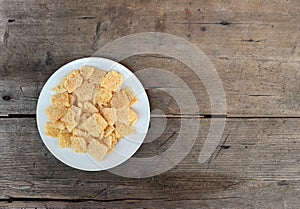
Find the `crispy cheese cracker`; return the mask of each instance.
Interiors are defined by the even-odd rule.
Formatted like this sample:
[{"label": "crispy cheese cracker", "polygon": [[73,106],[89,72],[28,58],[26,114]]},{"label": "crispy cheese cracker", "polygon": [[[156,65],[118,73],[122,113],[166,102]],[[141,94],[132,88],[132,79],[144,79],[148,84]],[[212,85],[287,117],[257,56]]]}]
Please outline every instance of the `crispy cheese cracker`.
[{"label": "crispy cheese cracker", "polygon": [[71,93],[75,91],[80,85],[81,87],[82,81],[83,83],[83,78],[81,77],[80,72],[79,70],[75,70],[73,71],[68,75],[67,75],[65,80],[64,81],[64,88],[66,88],[69,93]]},{"label": "crispy cheese cracker", "polygon": [[74,128],[72,132],[73,135],[76,136],[82,137],[85,138],[89,136],[88,132],[77,128]]},{"label": "crispy cheese cracker", "polygon": [[123,82],[123,75],[115,71],[111,71],[107,73],[102,80],[101,85],[102,88],[108,89],[115,92],[118,90]]},{"label": "crispy cheese cracker", "polygon": [[64,122],[64,123],[66,127],[69,132],[73,132],[71,131],[76,127],[79,122],[79,121],[81,114],[81,109],[75,106],[71,106],[68,110],[66,114],[61,118],[61,121]]},{"label": "crispy cheese cracker", "polygon": [[97,123],[99,127],[100,132],[103,136],[104,133],[104,129],[105,130],[107,126],[107,122],[106,121],[101,115],[101,114],[96,113],[92,115],[96,116],[95,117]]},{"label": "crispy cheese cracker", "polygon": [[67,92],[67,90],[63,85],[59,85],[55,87],[56,88],[51,89],[57,93],[60,93]]},{"label": "crispy cheese cracker", "polygon": [[71,142],[71,148],[76,152],[80,153],[84,153],[86,150],[87,149],[87,145],[85,139],[82,137],[75,136],[71,136],[70,140]]},{"label": "crispy cheese cracker", "polygon": [[90,117],[91,117],[92,114],[88,113],[82,113],[81,118],[80,116],[79,124],[83,123],[84,122]]},{"label": "crispy cheese cracker", "polygon": [[106,74],[106,72],[96,68],[94,68],[94,71],[92,75],[88,80],[89,83],[98,87],[99,85],[102,81],[102,80]]},{"label": "crispy cheese cracker", "polygon": [[136,122],[138,118],[136,113],[129,107],[124,107],[120,109],[117,109],[116,112],[116,119],[117,117],[116,121],[120,123],[126,124],[127,125],[131,125],[131,126],[135,125]]},{"label": "crispy cheese cracker", "polygon": [[117,122],[129,125],[130,123],[129,112],[129,108],[130,110],[129,106],[125,107],[127,106],[120,108],[121,109],[116,109],[116,122]]},{"label": "crispy cheese cracker", "polygon": [[130,104],[130,102],[125,91],[118,91],[120,92],[116,92],[113,97],[111,101],[111,106],[117,109],[129,106]]},{"label": "crispy cheese cracker", "polygon": [[82,102],[91,101],[93,100],[94,93],[94,89],[93,86],[92,86],[87,82],[83,82],[83,84],[77,88],[74,92],[74,95],[76,95],[77,99],[78,102]]},{"label": "crispy cheese cracker", "polygon": [[135,132],[135,128],[132,126],[120,123],[116,123],[116,129],[118,133],[119,134],[124,137],[128,135],[134,134]]},{"label": "crispy cheese cracker", "polygon": [[59,84],[55,87],[56,88],[51,89],[57,93],[62,93],[67,91],[67,90],[64,86],[64,82],[66,78],[65,76]]},{"label": "crispy cheese cracker", "polygon": [[94,67],[90,66],[82,66],[80,69],[80,75],[84,78],[82,79],[87,80],[91,78],[94,72],[94,70],[98,70]]},{"label": "crispy cheese cracker", "polygon": [[130,87],[127,87],[123,90],[120,91],[125,91],[129,100],[130,104],[131,107],[138,102],[138,99]]},{"label": "crispy cheese cracker", "polygon": [[106,137],[112,134],[115,128],[111,125],[108,125],[104,131],[104,137]]},{"label": "crispy cheese cracker", "polygon": [[50,120],[50,121],[54,122],[58,120],[66,114],[68,108],[64,106],[60,105],[58,106],[54,106],[53,105],[49,106],[46,110],[46,113]]},{"label": "crispy cheese cracker", "polygon": [[128,111],[129,115],[128,114],[130,125],[134,126],[138,119],[138,117],[136,113],[130,108],[129,109],[129,113]]},{"label": "crispy cheese cracker", "polygon": [[91,114],[99,112],[98,110],[92,103],[88,102],[83,102],[85,103],[78,103],[78,107],[80,107],[83,113],[89,113]]},{"label": "crispy cheese cracker", "polygon": [[97,140],[95,139],[93,139],[89,145],[87,149],[87,153],[92,157],[98,161],[101,162],[104,158],[106,156],[107,152],[109,149],[109,148]]},{"label": "crispy cheese cracker", "polygon": [[54,106],[57,106],[62,105],[68,107],[70,107],[71,102],[70,99],[70,94],[69,96],[68,92],[62,92],[64,93],[59,93],[55,95],[52,96],[51,101]]},{"label": "crispy cheese cracker", "polygon": [[112,146],[114,147],[118,141],[117,137],[114,131],[111,135],[112,137]]},{"label": "crispy cheese cracker", "polygon": [[53,123],[52,121],[51,125],[52,123],[52,127],[57,128],[61,130],[65,129],[65,126],[63,122],[59,120],[58,120]]},{"label": "crispy cheese cracker", "polygon": [[102,114],[105,119],[109,125],[113,125],[116,121],[116,109],[114,108],[102,108],[101,111]]},{"label": "crispy cheese cracker", "polygon": [[116,138],[118,141],[122,139],[123,137],[117,130],[116,128],[114,131],[114,136],[115,134]]},{"label": "crispy cheese cracker", "polygon": [[57,137],[59,134],[61,130],[61,129],[58,128],[54,126],[55,125],[51,122],[47,122],[46,125],[45,130],[45,134],[48,136],[55,138],[57,138]]},{"label": "crispy cheese cracker", "polygon": [[104,133],[104,129],[106,128],[107,124],[105,120],[100,114],[96,113],[93,114],[93,115],[86,120],[79,124],[78,128],[87,131],[91,136],[96,137],[102,137]]},{"label": "crispy cheese cracker", "polygon": [[107,106],[113,95],[112,96],[112,91],[108,89],[100,88],[98,88],[95,94],[94,100],[94,104],[98,104],[100,106],[105,105],[103,106]]},{"label": "crispy cheese cracker", "polygon": [[65,133],[61,132],[58,136],[59,142],[59,147],[62,148],[67,148],[71,147],[71,139],[72,133]]},{"label": "crispy cheese cracker", "polygon": [[112,148],[113,147],[112,140],[113,142],[112,137],[113,136],[107,136],[108,137],[104,137],[102,140],[103,142],[108,148]]},{"label": "crispy cheese cracker", "polygon": [[89,145],[89,144],[93,138],[94,137],[90,136],[88,132],[75,128],[73,130],[73,136],[76,136],[81,137],[85,139],[87,145]]}]

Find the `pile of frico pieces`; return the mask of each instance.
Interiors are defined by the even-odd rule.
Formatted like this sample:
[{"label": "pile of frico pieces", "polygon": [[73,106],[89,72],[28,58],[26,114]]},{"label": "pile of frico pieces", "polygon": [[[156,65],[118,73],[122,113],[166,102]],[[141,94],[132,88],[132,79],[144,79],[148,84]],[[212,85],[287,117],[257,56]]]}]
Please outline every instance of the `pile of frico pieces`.
[{"label": "pile of frico pieces", "polygon": [[46,135],[51,137],[58,138],[59,147],[64,148],[71,148],[78,153],[87,153],[99,162],[109,153],[113,150],[117,142],[127,135],[134,134],[136,130],[134,126],[138,118],[137,114],[131,108],[138,100],[136,96],[130,88],[120,89],[123,82],[123,75],[115,71],[106,72],[91,66],[83,66],[79,70],[75,70],[65,76],[59,85],[53,89],[57,93],[51,97],[51,105],[47,108],[46,113],[50,121],[46,125]]}]

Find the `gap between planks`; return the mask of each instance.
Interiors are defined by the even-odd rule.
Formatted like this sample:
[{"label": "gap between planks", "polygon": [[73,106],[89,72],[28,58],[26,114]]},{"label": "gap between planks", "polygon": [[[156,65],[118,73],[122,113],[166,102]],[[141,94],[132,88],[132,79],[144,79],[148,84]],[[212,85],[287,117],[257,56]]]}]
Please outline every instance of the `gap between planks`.
[{"label": "gap between planks", "polygon": [[21,197],[16,197],[8,196],[4,198],[0,198],[0,202],[7,202],[11,203],[13,202],[17,202],[22,201],[20,202],[26,201],[37,202],[46,201],[53,202],[51,201],[60,202],[74,202],[72,203],[81,202],[91,201],[94,202],[114,202],[119,201],[134,200],[138,201],[153,200],[166,200],[162,198],[148,199],[150,198],[124,198],[108,199],[104,199],[102,200],[90,198],[80,199],[72,199],[54,198],[39,198]]},{"label": "gap between planks", "polygon": [[[265,118],[300,118],[300,116],[298,115],[293,116],[275,115],[262,115],[258,116],[248,115],[234,115],[216,114],[212,114],[192,115],[187,114],[183,115],[169,115],[171,114],[163,115],[152,114],[151,113],[150,118],[197,118],[202,119],[207,118],[211,119],[228,118],[238,118],[243,119],[260,118],[264,119]],[[36,118],[36,114],[9,114],[7,115],[0,115],[0,118]]]}]

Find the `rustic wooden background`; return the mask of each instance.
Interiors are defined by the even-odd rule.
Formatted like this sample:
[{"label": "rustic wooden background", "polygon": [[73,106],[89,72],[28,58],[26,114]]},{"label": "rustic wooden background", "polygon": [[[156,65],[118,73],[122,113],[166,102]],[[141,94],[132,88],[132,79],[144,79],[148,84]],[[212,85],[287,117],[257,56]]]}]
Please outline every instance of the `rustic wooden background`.
[{"label": "rustic wooden background", "polygon": [[[0,0],[0,199],[0,207],[34,207],[45,208],[49,207],[122,208],[264,208],[300,208],[300,70],[300,0],[246,0],[232,1],[228,0],[170,1],[141,0],[137,1],[55,0]],[[35,111],[38,95],[44,83],[54,71],[67,62],[78,58],[90,56],[100,47],[113,40],[134,33],[151,31],[170,33],[186,39],[197,46],[207,55],[219,74],[224,86],[227,102],[226,127],[220,144],[208,162],[201,164],[197,163],[199,152],[207,135],[209,126],[211,119],[210,105],[206,91],[202,83],[190,76],[190,71],[186,66],[176,60],[158,55],[134,56],[121,62],[134,71],[149,67],[160,67],[175,73],[187,82],[196,96],[200,112],[189,112],[199,118],[201,129],[193,149],[183,161],[168,172],[151,178],[139,179],[124,178],[107,172],[83,172],[66,166],[53,157],[43,144],[37,131],[35,116]],[[154,142],[143,145],[136,155],[142,157],[155,155],[167,149],[176,138],[181,120],[189,120],[189,114],[182,116],[175,101],[158,88],[147,88],[151,103],[151,108],[161,108],[168,117],[167,127],[163,135]]]}]

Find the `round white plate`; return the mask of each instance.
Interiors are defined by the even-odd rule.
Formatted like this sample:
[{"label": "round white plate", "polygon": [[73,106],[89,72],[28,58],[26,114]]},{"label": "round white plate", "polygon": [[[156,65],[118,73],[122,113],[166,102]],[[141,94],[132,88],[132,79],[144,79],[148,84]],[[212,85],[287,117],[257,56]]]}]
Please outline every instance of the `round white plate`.
[{"label": "round white plate", "polygon": [[[92,57],[90,58],[84,58],[73,61],[59,68],[48,80],[45,84],[40,94],[37,105],[37,124],[42,140],[50,152],[58,159],[65,164],[74,168],[89,171],[97,171],[110,169],[121,164],[131,157],[138,149],[142,144],[148,130],[150,118],[150,110],[148,98],[144,88],[136,76],[128,69],[124,66],[114,61],[108,59]],[[130,86],[138,98],[139,102],[134,105],[133,110],[138,114],[138,120],[135,126],[136,134],[128,136],[116,144],[114,151],[106,156],[102,162],[97,162],[87,154],[79,154],[75,152],[70,148],[65,149],[59,148],[57,139],[52,138],[45,135],[45,126],[47,121],[49,121],[48,117],[46,114],[46,109],[51,103],[51,96],[56,93],[51,90],[60,83],[63,77],[72,71],[77,69],[85,65],[89,65],[107,71],[114,70],[120,72],[124,77],[124,81],[122,88]]]}]

